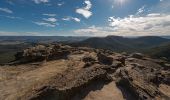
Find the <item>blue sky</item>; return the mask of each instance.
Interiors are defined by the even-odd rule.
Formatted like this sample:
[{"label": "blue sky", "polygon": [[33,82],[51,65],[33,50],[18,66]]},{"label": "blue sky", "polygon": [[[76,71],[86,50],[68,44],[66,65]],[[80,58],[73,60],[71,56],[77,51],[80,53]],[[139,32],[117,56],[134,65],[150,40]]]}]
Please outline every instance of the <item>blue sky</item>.
[{"label": "blue sky", "polygon": [[170,0],[0,0],[0,35],[6,35],[33,36],[37,36],[41,35],[46,36],[100,36],[112,35],[131,36],[154,35],[170,35]]}]

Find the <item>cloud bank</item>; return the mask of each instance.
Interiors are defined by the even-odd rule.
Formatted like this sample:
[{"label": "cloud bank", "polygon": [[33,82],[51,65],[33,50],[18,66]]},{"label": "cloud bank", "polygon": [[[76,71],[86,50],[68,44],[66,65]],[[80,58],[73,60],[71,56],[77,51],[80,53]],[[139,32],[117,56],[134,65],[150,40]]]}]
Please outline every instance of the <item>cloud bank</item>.
[{"label": "cloud bank", "polygon": [[74,32],[79,35],[85,35],[98,36],[115,35],[132,36],[136,36],[153,35],[169,35],[170,31],[170,16],[169,14],[151,13],[144,16],[139,16],[131,15],[127,17],[123,18],[119,18],[111,17],[108,18],[109,26],[107,27],[98,27],[94,26],[82,29],[75,30]]}]

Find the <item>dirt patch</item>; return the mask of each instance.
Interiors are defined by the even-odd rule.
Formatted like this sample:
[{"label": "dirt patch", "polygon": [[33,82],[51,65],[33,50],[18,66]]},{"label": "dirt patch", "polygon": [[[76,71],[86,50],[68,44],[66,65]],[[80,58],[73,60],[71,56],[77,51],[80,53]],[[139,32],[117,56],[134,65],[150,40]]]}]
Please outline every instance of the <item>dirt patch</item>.
[{"label": "dirt patch", "polygon": [[57,60],[59,61],[54,61],[46,63],[47,64],[42,65],[42,67],[35,69],[37,70],[27,71],[29,72],[22,73],[16,77],[12,79],[8,80],[7,80],[0,82],[0,99],[3,100],[8,99],[6,100],[11,100],[21,96],[25,94],[28,90],[33,89],[34,89],[34,87],[38,84],[43,83],[43,81],[47,80],[49,78],[54,76],[59,73],[61,73],[65,70],[67,69],[67,62],[64,60]]}]

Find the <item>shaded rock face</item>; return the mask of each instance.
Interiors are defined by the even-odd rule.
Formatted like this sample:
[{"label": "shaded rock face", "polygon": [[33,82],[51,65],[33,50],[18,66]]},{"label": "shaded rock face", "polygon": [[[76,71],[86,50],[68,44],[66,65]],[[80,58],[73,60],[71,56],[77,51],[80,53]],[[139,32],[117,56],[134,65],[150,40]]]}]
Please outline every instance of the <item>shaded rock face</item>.
[{"label": "shaded rock face", "polygon": [[[17,61],[22,62],[28,63],[32,61],[55,60],[62,59],[64,58],[68,63],[68,68],[63,72],[52,77],[49,77],[49,79],[37,86],[34,86],[34,89],[30,91],[30,90],[19,98],[29,100],[73,100],[74,96],[80,93],[80,91],[86,90],[89,86],[93,84],[102,83],[102,85],[106,85],[111,82],[116,82],[117,86],[122,92],[124,98],[128,100],[135,100],[142,99],[140,100],[165,99],[170,99],[166,94],[158,89],[160,85],[165,84],[169,86],[170,84],[170,70],[168,66],[168,62],[164,61],[160,61],[148,58],[142,54],[138,53],[127,55],[121,54],[106,50],[87,48],[76,47],[76,48],[64,45],[52,45],[48,46],[38,46],[24,50],[16,55]],[[80,98],[82,99],[86,96],[84,95]],[[89,91],[83,91],[88,93]]]},{"label": "shaded rock face", "polygon": [[106,55],[100,52],[96,55],[98,56],[98,61],[102,63],[103,64],[107,65],[111,65],[113,61],[113,58]]}]

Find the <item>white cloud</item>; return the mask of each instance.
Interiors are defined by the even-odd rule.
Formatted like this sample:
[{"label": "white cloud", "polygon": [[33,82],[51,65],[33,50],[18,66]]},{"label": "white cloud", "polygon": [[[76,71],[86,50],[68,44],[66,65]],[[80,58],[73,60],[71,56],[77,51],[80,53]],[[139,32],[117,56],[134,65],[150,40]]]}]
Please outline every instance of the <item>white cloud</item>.
[{"label": "white cloud", "polygon": [[111,26],[116,30],[126,29],[127,30],[142,31],[150,30],[151,29],[155,28],[155,27],[159,29],[162,28],[166,28],[163,25],[168,23],[169,25],[167,26],[170,26],[170,15],[166,14],[152,13],[154,14],[149,14],[145,16],[141,17],[142,16],[136,17],[138,16],[132,16],[126,17],[121,19],[121,18],[110,17],[108,21],[109,21],[110,25]]},{"label": "white cloud", "polygon": [[94,26],[91,26],[86,28],[74,30],[74,33],[79,36],[100,36],[115,35],[120,35],[115,32],[113,32],[113,28],[109,27],[97,27],[93,25]]},{"label": "white cloud", "polygon": [[5,16],[6,18],[15,19],[22,19],[24,18],[12,16]]},{"label": "white cloud", "polygon": [[92,12],[89,11],[84,9],[77,9],[76,11],[77,13],[82,15],[86,18],[90,18],[88,17],[92,16]]},{"label": "white cloud", "polygon": [[157,17],[162,15],[159,13],[152,13],[147,15],[149,17],[156,17],[157,15]]},{"label": "white cloud", "polygon": [[77,22],[78,22],[82,21],[80,19],[75,17],[68,16],[61,19],[65,21],[69,21],[73,20]]},{"label": "white cloud", "polygon": [[143,6],[140,8],[139,7],[137,14],[136,12],[137,15],[142,14],[145,10],[145,5]]},{"label": "white cloud", "polygon": [[[87,28],[82,29],[78,29],[74,31],[75,34],[83,36],[95,36],[95,35],[100,36],[99,35],[103,33],[101,33],[102,32],[101,28],[99,27],[92,26]],[[97,35],[97,33],[98,33],[99,34]],[[100,32],[100,33],[99,33],[98,32]]]},{"label": "white cloud", "polygon": [[32,0],[37,4],[44,3],[48,3],[50,1],[48,0]]},{"label": "white cloud", "polygon": [[0,16],[1,17],[3,17],[11,19],[24,19],[21,17],[12,16],[0,15]]},{"label": "white cloud", "polygon": [[90,10],[92,6],[92,5],[90,1],[89,0],[85,0],[85,2],[84,2],[86,5],[86,7],[76,9],[76,13],[83,15],[85,18],[90,18],[88,17],[92,16],[92,12],[88,10]]},{"label": "white cloud", "polygon": [[57,15],[55,14],[43,14],[44,16],[55,17]]},{"label": "white cloud", "polygon": [[56,27],[54,26],[58,25],[57,20],[56,18],[43,18],[42,21],[36,22],[32,22],[34,23],[41,26],[52,27]]},{"label": "white cloud", "polygon": [[64,17],[66,18],[62,18],[62,20],[66,21],[70,21],[72,19],[69,17]]},{"label": "white cloud", "polygon": [[85,0],[85,4],[88,6],[84,7],[84,9],[89,10],[91,9],[92,5],[90,1],[89,0]]},{"label": "white cloud", "polygon": [[43,20],[49,22],[54,23],[58,20],[55,18],[43,18]]},{"label": "white cloud", "polygon": [[87,35],[94,36],[102,36],[111,35],[128,36],[141,36],[148,35],[152,36],[157,35],[161,36],[164,35],[170,35],[170,15],[168,14],[152,13],[144,16],[137,16],[133,15],[123,18],[119,18],[111,17],[108,19],[109,23],[109,26],[107,27],[100,27],[92,26],[87,28],[75,30],[74,32],[75,34],[89,36]]},{"label": "white cloud", "polygon": [[13,13],[13,11],[7,8],[0,8],[0,11],[8,13],[11,13],[9,14]]},{"label": "white cloud", "polygon": [[57,4],[59,6],[65,5],[64,4],[66,3],[62,2]]},{"label": "white cloud", "polygon": [[43,22],[33,22],[36,24],[42,26],[50,27],[54,27],[58,24],[53,23]]},{"label": "white cloud", "polygon": [[73,20],[77,21],[75,22],[79,22],[82,21],[78,18],[73,18]]}]

